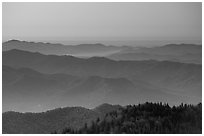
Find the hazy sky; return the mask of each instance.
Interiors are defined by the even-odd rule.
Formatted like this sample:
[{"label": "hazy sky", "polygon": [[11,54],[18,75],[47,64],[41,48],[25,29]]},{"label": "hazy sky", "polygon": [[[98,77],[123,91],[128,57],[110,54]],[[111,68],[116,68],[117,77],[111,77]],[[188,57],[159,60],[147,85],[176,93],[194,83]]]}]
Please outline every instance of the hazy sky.
[{"label": "hazy sky", "polygon": [[58,41],[63,40],[81,40],[85,39],[94,40],[98,39],[107,40],[184,40],[190,40],[194,41],[198,40],[202,40],[202,3],[3,3],[3,40],[13,39],[28,40],[54,40]]}]

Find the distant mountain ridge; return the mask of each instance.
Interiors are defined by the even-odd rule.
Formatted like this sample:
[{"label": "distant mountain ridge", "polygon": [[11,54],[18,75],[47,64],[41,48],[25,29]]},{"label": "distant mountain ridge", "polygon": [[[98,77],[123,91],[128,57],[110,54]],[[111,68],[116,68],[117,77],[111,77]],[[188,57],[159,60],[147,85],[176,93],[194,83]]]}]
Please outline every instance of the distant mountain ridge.
[{"label": "distant mountain ridge", "polygon": [[139,48],[132,50],[123,50],[119,52],[109,55],[108,58],[116,60],[147,60],[151,59],[155,60],[164,61],[164,60],[178,62],[187,63],[202,64],[202,47],[201,45],[189,44],[169,44],[159,47],[145,48]]},{"label": "distant mountain ridge", "polygon": [[145,47],[141,47],[119,46],[111,46],[113,45],[107,46],[101,43],[89,44],[69,45],[65,45],[57,43],[30,42],[15,40],[9,40],[11,41],[4,42],[2,47],[3,51],[9,51],[7,50],[17,49],[32,52],[38,52],[47,55],[72,55],[78,57],[86,58],[96,56],[102,56],[107,57],[114,60],[147,60],[170,61],[188,63],[201,64],[202,62],[202,47],[201,45],[191,44],[168,44],[163,46],[149,47],[150,48]]},{"label": "distant mountain ridge", "polygon": [[167,75],[170,71],[177,74],[183,70],[182,74],[187,70],[192,70],[199,75],[201,69],[201,65],[197,64],[188,64],[175,62],[165,61],[157,61],[153,60],[141,61],[116,61],[105,58],[98,57],[94,57],[87,59],[78,58],[71,56],[67,56],[45,55],[37,53],[33,53],[25,51],[15,50],[11,50],[9,51],[3,52],[3,65],[7,65],[12,67],[17,68],[27,67],[33,69],[42,73],[51,73],[49,74],[58,73],[63,73],[82,76],[89,76],[94,75],[92,76],[113,77],[125,77],[141,75],[146,76],[148,72],[155,71],[160,72],[156,69],[163,69],[163,72],[167,71]]},{"label": "distant mountain ridge", "polygon": [[33,52],[38,52],[43,54],[52,55],[50,54],[57,55],[70,55],[89,56],[98,55],[102,56],[113,53],[117,52],[125,48],[129,48],[130,47],[107,46],[106,46],[100,43],[92,44],[88,44],[70,45],[65,45],[57,43],[55,44],[51,43],[35,42],[31,42],[15,40],[9,40],[11,41],[4,42],[2,47],[3,51],[7,51],[9,50],[16,49],[28,51]]}]

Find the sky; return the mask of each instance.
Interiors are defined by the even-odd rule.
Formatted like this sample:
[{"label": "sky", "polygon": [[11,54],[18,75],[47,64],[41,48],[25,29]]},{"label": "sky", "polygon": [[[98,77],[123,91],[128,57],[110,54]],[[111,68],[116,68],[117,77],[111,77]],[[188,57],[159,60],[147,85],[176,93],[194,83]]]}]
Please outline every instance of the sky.
[{"label": "sky", "polygon": [[140,3],[136,2],[132,3],[92,3],[88,2],[84,3],[25,3],[7,3],[3,2],[3,19],[2,23],[3,35],[3,41],[14,39],[30,41],[55,41],[59,42],[70,41],[100,41],[115,41],[119,43],[121,41],[128,41],[129,43],[132,41],[144,41],[148,42],[155,41],[164,41],[173,42],[177,41],[182,42],[201,42],[202,38],[202,3],[170,3],[166,2],[162,3],[157,2],[151,3]]}]

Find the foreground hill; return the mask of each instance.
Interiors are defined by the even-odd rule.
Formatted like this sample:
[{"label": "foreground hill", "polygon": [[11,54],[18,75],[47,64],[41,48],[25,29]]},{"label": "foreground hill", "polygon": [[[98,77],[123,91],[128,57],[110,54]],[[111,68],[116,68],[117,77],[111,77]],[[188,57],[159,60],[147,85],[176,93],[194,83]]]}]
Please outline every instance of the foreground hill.
[{"label": "foreground hill", "polygon": [[3,92],[2,90],[3,98],[3,111],[7,111],[12,110],[24,112],[28,111],[39,112],[43,110],[50,109],[57,107],[69,105],[76,105],[85,106],[91,108],[105,102],[124,105],[131,103],[136,103],[148,101],[161,101],[168,102],[171,104],[177,104],[189,100],[189,98],[182,97],[169,93],[163,91],[165,90],[139,80],[133,82],[125,78],[107,78],[96,76],[82,77],[64,74],[44,74],[28,68],[21,68],[17,69],[7,66],[3,65],[2,76],[3,74],[3,86],[2,84]]},{"label": "foreground hill", "polygon": [[[64,108],[58,108],[53,110],[45,111],[47,112],[35,113],[26,113],[14,112],[12,111],[3,113],[2,118],[2,128],[4,133],[11,134],[38,134],[42,133],[48,134],[52,132],[54,130],[56,130],[60,132],[65,127],[70,127],[76,129],[77,129],[81,128],[86,122],[89,126],[91,124],[90,123],[98,118],[103,118],[107,112],[102,110],[100,110],[101,112],[89,109],[88,109],[81,107],[68,107]],[[117,110],[122,107],[111,105],[107,105],[109,108],[109,112],[114,111],[112,110]]]},{"label": "foreground hill", "polygon": [[119,52],[109,55],[108,58],[116,60],[156,60],[163,61],[165,60],[179,62],[187,63],[202,64],[202,46],[198,45],[190,44],[170,44],[163,46],[159,47],[145,48],[138,48],[134,50],[123,50]]},{"label": "foreground hill", "polygon": [[19,68],[26,67],[38,71],[42,73],[52,74],[59,73],[67,74],[77,76],[97,76],[107,78],[124,78],[131,82],[136,85],[149,84],[148,86],[159,88],[168,93],[172,93],[176,95],[180,95],[184,96],[189,97],[189,100],[193,103],[201,101],[202,75],[202,65],[196,64],[190,64],[174,62],[166,61],[116,61],[112,60],[102,57],[93,57],[88,59],[84,59],[78,58],[71,56],[67,56],[45,55],[38,53],[33,53],[25,51],[15,50],[11,50],[9,51],[3,52],[2,61],[3,59],[3,65],[12,66],[10,67]]},{"label": "foreground hill", "polygon": [[167,104],[157,103],[150,103],[146,102],[145,104],[133,105],[129,105],[125,107],[122,107],[118,105],[114,105],[104,104],[93,109],[88,109],[81,107],[73,107],[59,108],[39,113],[26,113],[12,112],[12,111],[3,113],[2,118],[2,127],[3,133],[12,134],[33,134],[64,133],[93,133],[97,134],[101,133],[105,134],[112,133],[130,133],[128,134],[138,133],[142,134],[147,133],[177,133],[202,133],[202,107],[201,103],[195,106],[191,105],[182,104],[178,106],[171,107]]}]

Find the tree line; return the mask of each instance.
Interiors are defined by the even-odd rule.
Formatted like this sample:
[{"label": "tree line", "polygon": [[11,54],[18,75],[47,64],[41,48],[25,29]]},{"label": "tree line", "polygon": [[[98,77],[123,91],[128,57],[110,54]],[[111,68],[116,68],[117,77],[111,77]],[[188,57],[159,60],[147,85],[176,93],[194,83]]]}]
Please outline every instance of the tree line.
[{"label": "tree line", "polygon": [[[202,104],[200,103],[196,105],[181,104],[177,106],[170,107],[167,103],[155,103],[147,102],[143,104],[133,105],[129,105],[119,110],[111,112],[106,114],[104,118],[98,118],[94,121],[89,124],[85,123],[83,127],[79,129],[67,128],[63,129],[60,133],[65,134],[185,134],[202,133]],[[55,131],[51,133],[58,133]]]}]

